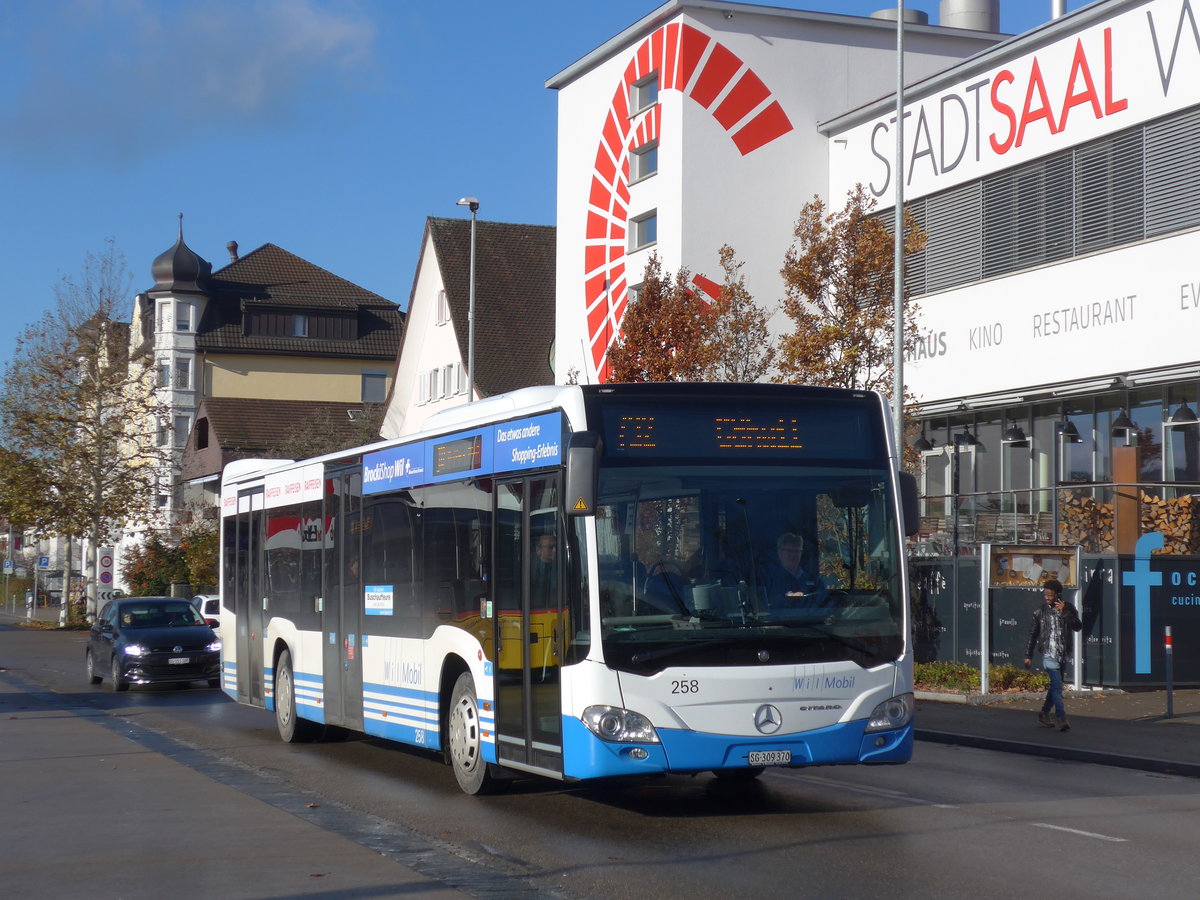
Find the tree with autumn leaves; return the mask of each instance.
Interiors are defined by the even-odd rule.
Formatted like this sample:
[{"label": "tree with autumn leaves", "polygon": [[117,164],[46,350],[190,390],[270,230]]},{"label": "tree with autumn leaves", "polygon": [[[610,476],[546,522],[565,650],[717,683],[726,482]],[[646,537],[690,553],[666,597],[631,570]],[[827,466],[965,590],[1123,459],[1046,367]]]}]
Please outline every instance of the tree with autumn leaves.
[{"label": "tree with autumn leaves", "polygon": [[[690,270],[682,268],[672,276],[653,255],[644,273],[642,286],[626,310],[620,342],[609,352],[611,381],[758,381],[770,375],[777,382],[877,390],[890,395],[894,376],[893,317],[894,271],[894,240],[886,222],[874,214],[874,199],[860,185],[849,193],[844,208],[831,211],[818,196],[801,208],[781,272],[785,294],[781,305],[792,326],[773,347],[767,325],[768,311],[754,301],[731,247],[723,246],[718,256],[725,277],[719,297],[710,303],[693,288]],[[905,295],[903,350],[908,354],[919,340],[915,307]],[[905,255],[922,250],[926,237],[910,215],[905,215]]]},{"label": "tree with autumn leaves", "polygon": [[725,277],[718,297],[709,302],[692,285],[692,275],[685,266],[673,275],[664,272],[656,255],[650,257],[637,296],[629,303],[621,327],[622,337],[609,353],[610,380],[620,382],[709,381],[756,381],[770,370],[775,352],[770,343],[766,313],[754,303],[740,272],[741,265],[730,246],[722,247],[718,255]]},{"label": "tree with autumn leaves", "polygon": [[[795,241],[786,254],[781,274],[785,284],[784,312],[793,322],[793,330],[780,339],[778,381],[881,391],[890,395],[894,378],[894,238],[883,219],[873,215],[874,201],[860,184],[847,195],[846,206],[831,212],[818,196],[803,207],[794,229]],[[907,356],[920,338],[915,318],[916,309],[904,292],[903,350]],[[911,215],[905,213],[904,252],[906,256],[924,248],[925,235]]]}]

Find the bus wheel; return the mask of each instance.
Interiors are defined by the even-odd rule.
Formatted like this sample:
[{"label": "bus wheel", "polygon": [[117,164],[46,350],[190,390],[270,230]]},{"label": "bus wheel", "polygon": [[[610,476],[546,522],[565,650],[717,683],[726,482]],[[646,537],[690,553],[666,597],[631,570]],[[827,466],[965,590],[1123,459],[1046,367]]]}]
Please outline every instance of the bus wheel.
[{"label": "bus wheel", "polygon": [[307,720],[299,718],[296,711],[294,677],[290,651],[284,650],[280,655],[276,668],[274,683],[275,703],[275,716],[279,735],[284,742],[291,743],[306,742],[313,739],[319,726]]},{"label": "bus wheel", "polygon": [[472,676],[468,671],[458,677],[453,690],[448,716],[448,745],[451,764],[460,788],[465,792],[472,795],[491,792],[495,782],[482,755],[482,732],[479,720],[477,695]]}]

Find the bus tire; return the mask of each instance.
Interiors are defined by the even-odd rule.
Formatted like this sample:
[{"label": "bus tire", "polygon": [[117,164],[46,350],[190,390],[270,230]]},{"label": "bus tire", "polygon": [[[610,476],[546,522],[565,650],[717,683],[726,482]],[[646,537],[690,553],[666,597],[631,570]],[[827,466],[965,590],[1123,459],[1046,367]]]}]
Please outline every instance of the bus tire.
[{"label": "bus tire", "polygon": [[277,662],[274,683],[276,725],[281,739],[288,744],[312,741],[319,727],[316,723],[298,717],[296,709],[294,672],[289,651],[285,649],[281,653]]},{"label": "bus tire", "polygon": [[458,784],[465,793],[472,795],[488,793],[494,789],[495,781],[483,756],[482,728],[480,724],[477,694],[471,673],[463,672],[455,682],[447,715],[447,729],[449,758]]},{"label": "bus tire", "polygon": [[102,680],[102,676],[96,672],[94,657],[90,649],[86,650],[86,672],[90,684],[99,684]]}]

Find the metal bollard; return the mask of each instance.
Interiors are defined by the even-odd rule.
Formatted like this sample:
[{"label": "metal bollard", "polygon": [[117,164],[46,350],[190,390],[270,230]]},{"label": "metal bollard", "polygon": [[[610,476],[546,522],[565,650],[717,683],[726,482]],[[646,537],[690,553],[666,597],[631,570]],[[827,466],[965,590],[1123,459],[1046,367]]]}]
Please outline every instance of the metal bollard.
[{"label": "metal bollard", "polygon": [[1173,658],[1171,626],[1165,626],[1165,641],[1164,650],[1165,656],[1164,660],[1167,695],[1167,699],[1166,718],[1173,718]]}]

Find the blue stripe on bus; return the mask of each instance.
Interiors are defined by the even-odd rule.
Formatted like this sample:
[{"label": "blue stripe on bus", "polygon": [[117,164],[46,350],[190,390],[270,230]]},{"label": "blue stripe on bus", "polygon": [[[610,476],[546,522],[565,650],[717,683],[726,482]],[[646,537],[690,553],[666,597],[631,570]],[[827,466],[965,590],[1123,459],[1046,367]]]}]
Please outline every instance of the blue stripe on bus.
[{"label": "blue stripe on bus", "polygon": [[[892,731],[865,733],[865,720],[840,724],[798,735],[759,738],[699,733],[673,729],[657,729],[662,744],[624,744],[601,741],[576,718],[563,717],[564,775],[577,778],[657,773],[666,771],[690,772],[747,766],[750,750],[790,750],[794,764],[817,764],[904,762],[912,758],[913,737],[911,726]],[[630,755],[634,746],[645,750],[648,758],[639,760]]]}]

